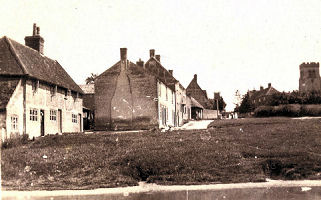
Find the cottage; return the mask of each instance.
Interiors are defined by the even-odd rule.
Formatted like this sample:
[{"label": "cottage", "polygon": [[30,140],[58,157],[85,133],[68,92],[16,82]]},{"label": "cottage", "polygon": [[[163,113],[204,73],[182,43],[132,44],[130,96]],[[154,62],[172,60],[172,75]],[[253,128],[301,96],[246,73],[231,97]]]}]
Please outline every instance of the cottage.
[{"label": "cottage", "polygon": [[80,85],[79,85],[81,89],[82,89],[84,93],[83,98],[83,130],[90,130],[94,128],[94,123],[95,105],[94,93],[95,94],[94,88],[94,84],[92,83],[88,83],[90,84]]},{"label": "cottage", "polygon": [[271,99],[273,94],[279,93],[281,92],[277,91],[274,87],[272,87],[271,83],[268,83],[268,87],[266,88],[265,88],[262,86],[261,85],[259,90],[255,90],[249,91],[248,92],[249,99],[251,103],[254,107],[255,108],[264,105],[268,104]]},{"label": "cottage", "polygon": [[[184,119],[188,119],[189,115],[187,114],[188,108],[183,106],[187,103],[184,99],[184,89],[172,75],[172,72],[167,71],[162,65],[160,61],[160,55],[155,55],[155,50],[150,49],[150,57],[146,64],[141,60],[137,61],[136,64],[127,60],[127,48],[120,48],[120,54],[121,60],[98,76],[95,81],[95,102],[96,106],[95,119],[95,130],[104,130],[108,129],[115,130],[129,130],[173,127],[182,124]],[[175,92],[181,88],[180,94]],[[183,108],[178,112],[177,107]],[[186,113],[184,114],[184,109]]]},{"label": "cottage", "polygon": [[12,137],[24,134],[28,134],[30,138],[40,136],[65,132],[78,132],[82,131],[82,98],[83,92],[79,87],[66,72],[58,62],[43,55],[44,40],[40,35],[40,28],[34,24],[33,31],[33,35],[25,37],[25,46],[5,36],[0,39],[0,128],[2,140]]},{"label": "cottage", "polygon": [[193,79],[192,80],[189,84],[187,88],[186,87],[187,95],[188,95],[192,97],[201,104],[204,108],[208,109],[212,109],[213,107],[209,101],[206,90],[202,90],[202,89],[199,85],[197,81],[197,74],[195,74]]}]

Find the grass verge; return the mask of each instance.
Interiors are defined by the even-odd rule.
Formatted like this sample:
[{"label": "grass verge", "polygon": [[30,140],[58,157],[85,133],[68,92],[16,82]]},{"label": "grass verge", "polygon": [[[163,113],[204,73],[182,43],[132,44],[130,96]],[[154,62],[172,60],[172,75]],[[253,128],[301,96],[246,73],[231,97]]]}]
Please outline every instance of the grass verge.
[{"label": "grass verge", "polygon": [[163,133],[155,131],[115,134],[107,133],[55,135],[42,137],[28,143],[9,148],[2,148],[2,184],[5,189],[32,190],[41,189],[51,190],[60,189],[87,189],[105,187],[115,187],[137,185],[138,181],[144,181],[162,184],[195,184],[251,182],[264,181],[266,177],[278,179],[321,179],[321,119],[300,120],[287,118],[250,118],[248,119],[214,121],[207,130],[175,131]]}]

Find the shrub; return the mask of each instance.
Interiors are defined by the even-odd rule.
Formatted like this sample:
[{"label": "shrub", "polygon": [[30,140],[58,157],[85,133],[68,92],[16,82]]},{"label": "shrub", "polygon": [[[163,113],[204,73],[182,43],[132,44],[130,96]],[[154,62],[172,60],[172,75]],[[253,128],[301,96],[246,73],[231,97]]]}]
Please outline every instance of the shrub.
[{"label": "shrub", "polygon": [[274,106],[272,111],[272,115],[275,116],[284,116],[293,117],[297,117],[301,115],[301,106],[298,104],[286,104],[288,105],[284,105]]},{"label": "shrub", "polygon": [[17,137],[10,138],[6,140],[2,143],[2,149],[5,149],[14,147],[19,146],[25,144],[27,144],[29,140],[29,135],[27,134],[22,134],[24,135],[15,136]]},{"label": "shrub", "polygon": [[257,117],[267,117],[272,116],[272,107],[270,106],[261,106],[257,108],[254,111],[254,115]]},{"label": "shrub", "polygon": [[301,113],[306,116],[321,116],[321,105],[303,105],[301,108]]}]

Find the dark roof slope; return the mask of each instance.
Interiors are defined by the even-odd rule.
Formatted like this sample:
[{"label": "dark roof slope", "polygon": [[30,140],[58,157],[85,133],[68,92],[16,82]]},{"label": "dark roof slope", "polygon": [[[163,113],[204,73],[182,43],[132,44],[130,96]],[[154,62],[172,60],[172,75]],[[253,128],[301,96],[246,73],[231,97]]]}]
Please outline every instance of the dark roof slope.
[{"label": "dark roof slope", "polygon": [[51,59],[41,54],[37,51],[4,36],[4,37],[0,39],[0,75],[27,75],[30,77],[50,83],[50,84],[54,84],[64,88],[72,90],[76,92],[83,93],[81,89],[73,80],[57,61]]},{"label": "dark roof slope", "polygon": [[0,110],[5,109],[17,85],[18,85],[19,79],[0,79]]},{"label": "dark roof slope", "polygon": [[270,87],[260,90],[256,91],[258,90],[254,90],[250,91],[251,95],[250,98],[252,99],[256,99],[260,97],[271,95],[275,93],[279,93],[279,91],[272,87]]},{"label": "dark roof slope", "polygon": [[[207,98],[205,99],[208,99],[206,90],[204,90],[198,85],[197,81],[198,80],[194,77],[187,87],[186,90],[194,89],[198,89],[198,90],[202,91],[203,95]],[[189,95],[189,92],[188,93]]]},{"label": "dark roof slope", "polygon": [[179,82],[173,77],[169,71],[165,69],[161,63],[154,57],[152,57],[146,62],[145,67],[146,71],[150,74],[154,76],[166,85],[173,90],[175,90],[175,83]]}]

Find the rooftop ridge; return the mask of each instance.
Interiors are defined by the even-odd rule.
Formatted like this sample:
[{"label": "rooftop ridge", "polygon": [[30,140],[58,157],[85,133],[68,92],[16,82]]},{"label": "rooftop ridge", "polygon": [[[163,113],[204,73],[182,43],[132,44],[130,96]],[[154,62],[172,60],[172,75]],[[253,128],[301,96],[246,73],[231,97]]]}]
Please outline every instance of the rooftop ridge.
[{"label": "rooftop ridge", "polygon": [[18,64],[21,68],[24,74],[27,75],[29,74],[28,71],[24,65],[21,61],[14,47],[11,42],[11,39],[6,36],[4,36],[5,41],[8,43],[9,49],[9,50],[14,57]]}]

